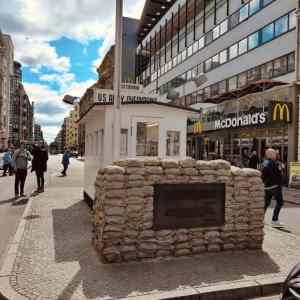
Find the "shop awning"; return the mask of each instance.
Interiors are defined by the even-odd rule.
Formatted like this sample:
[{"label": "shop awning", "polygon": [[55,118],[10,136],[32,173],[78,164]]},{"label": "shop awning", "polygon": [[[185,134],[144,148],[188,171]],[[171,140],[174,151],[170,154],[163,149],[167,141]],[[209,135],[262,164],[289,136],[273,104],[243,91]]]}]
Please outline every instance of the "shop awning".
[{"label": "shop awning", "polygon": [[239,88],[232,91],[228,92],[215,96],[207,98],[204,102],[205,103],[211,103],[218,104],[223,102],[224,101],[228,100],[237,99],[249,94],[266,91],[267,90],[276,86],[284,85],[288,84],[288,83],[280,81],[268,80],[259,80],[255,82],[253,82],[242,88]]}]

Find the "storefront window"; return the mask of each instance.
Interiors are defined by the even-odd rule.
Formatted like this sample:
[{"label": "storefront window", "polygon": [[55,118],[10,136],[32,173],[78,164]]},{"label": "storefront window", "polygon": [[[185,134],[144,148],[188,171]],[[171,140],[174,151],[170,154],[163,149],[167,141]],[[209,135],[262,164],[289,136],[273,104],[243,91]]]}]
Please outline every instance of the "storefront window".
[{"label": "storefront window", "polygon": [[283,17],[282,17],[275,22],[275,36],[278,36],[288,31],[288,17],[287,15]]},{"label": "storefront window", "polygon": [[227,84],[226,86],[226,80],[222,81],[219,83],[219,94],[222,94],[226,92],[226,88]]},{"label": "storefront window", "polygon": [[262,29],[262,43],[265,43],[273,39],[274,35],[274,23],[273,23],[269,25],[268,25]]},{"label": "storefront window", "polygon": [[288,57],[288,71],[291,72],[295,70],[295,54],[293,53],[291,54],[289,54]]},{"label": "storefront window", "polygon": [[273,74],[273,64],[274,63],[270,62],[265,64],[261,67],[261,75],[262,79],[268,79],[272,78]]},{"label": "storefront window", "polygon": [[158,152],[159,132],[159,127],[158,123],[154,122],[137,122],[137,134],[136,155],[139,156],[158,156]]},{"label": "storefront window", "polygon": [[217,82],[215,85],[214,83],[211,87],[211,96],[215,96],[219,94],[219,85]]},{"label": "storefront window", "polygon": [[249,50],[256,48],[259,44],[259,32],[255,32],[255,33],[249,36],[248,40],[248,44]]},{"label": "storefront window", "polygon": [[236,89],[237,87],[237,77],[235,76],[231,78],[228,80],[228,90],[231,91]]},{"label": "storefront window", "polygon": [[274,62],[274,66],[273,75],[274,77],[287,73],[287,58],[285,57],[277,59]]},{"label": "storefront window", "polygon": [[260,67],[256,67],[248,71],[248,83],[253,82],[254,82],[260,79]]},{"label": "storefront window", "polygon": [[247,83],[247,72],[245,72],[238,75],[238,87],[241,88],[239,87],[244,87]]}]

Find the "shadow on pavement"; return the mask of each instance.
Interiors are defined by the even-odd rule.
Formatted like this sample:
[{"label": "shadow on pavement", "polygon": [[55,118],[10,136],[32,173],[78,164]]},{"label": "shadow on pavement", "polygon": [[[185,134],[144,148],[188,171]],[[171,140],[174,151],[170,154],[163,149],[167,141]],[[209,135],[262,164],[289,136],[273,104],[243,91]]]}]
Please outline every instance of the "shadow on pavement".
[{"label": "shadow on pavement", "polygon": [[185,286],[197,286],[227,281],[241,280],[248,276],[264,275],[270,273],[279,273],[279,267],[265,251],[226,252],[219,254],[205,254],[201,256],[152,262],[144,262],[124,264],[116,264],[110,265],[101,263],[97,254],[91,244],[91,230],[90,217],[87,206],[81,201],[68,208],[52,210],[53,220],[55,255],[55,261],[58,263],[78,261],[80,269],[65,288],[57,299],[70,300],[80,285],[84,294],[87,299],[102,297],[120,298],[139,293],[149,293],[155,291],[169,291]]},{"label": "shadow on pavement", "polygon": [[15,201],[15,198],[14,197],[9,199],[1,201],[0,200],[0,205],[5,205],[3,204],[11,203]]}]

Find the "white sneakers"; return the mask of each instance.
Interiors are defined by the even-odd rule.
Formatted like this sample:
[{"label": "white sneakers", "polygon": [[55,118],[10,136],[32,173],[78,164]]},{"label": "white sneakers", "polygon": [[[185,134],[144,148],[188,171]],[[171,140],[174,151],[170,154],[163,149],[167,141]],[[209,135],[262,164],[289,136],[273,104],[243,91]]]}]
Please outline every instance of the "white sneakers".
[{"label": "white sneakers", "polygon": [[277,220],[278,221],[273,221],[271,222],[271,226],[276,227],[284,227],[284,224]]}]

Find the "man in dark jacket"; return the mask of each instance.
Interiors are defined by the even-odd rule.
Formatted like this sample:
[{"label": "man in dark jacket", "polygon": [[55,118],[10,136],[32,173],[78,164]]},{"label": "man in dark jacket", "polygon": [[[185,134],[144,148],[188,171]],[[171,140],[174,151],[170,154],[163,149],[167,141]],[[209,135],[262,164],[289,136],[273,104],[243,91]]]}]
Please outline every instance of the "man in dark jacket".
[{"label": "man in dark jacket", "polygon": [[66,172],[68,168],[70,161],[70,157],[71,155],[69,149],[66,149],[63,155],[62,159],[63,171],[61,172],[62,176],[67,176]]},{"label": "man in dark jacket", "polygon": [[46,148],[45,147],[42,143],[41,147],[37,146],[34,147],[33,152],[32,170],[36,172],[37,184],[37,188],[36,193],[39,193],[44,192],[44,174],[47,170],[48,153]]},{"label": "man in dark jacket", "polygon": [[270,204],[273,197],[274,197],[276,201],[276,205],[273,212],[272,225],[276,227],[280,227],[284,225],[279,222],[279,214],[281,209],[283,205],[282,184],[282,175],[281,171],[278,167],[278,165],[276,162],[277,155],[274,149],[270,148],[266,150],[266,159],[263,163],[262,173],[262,177],[265,187],[265,212]]}]

